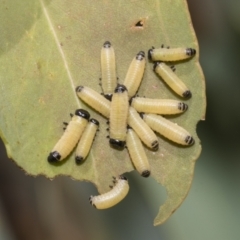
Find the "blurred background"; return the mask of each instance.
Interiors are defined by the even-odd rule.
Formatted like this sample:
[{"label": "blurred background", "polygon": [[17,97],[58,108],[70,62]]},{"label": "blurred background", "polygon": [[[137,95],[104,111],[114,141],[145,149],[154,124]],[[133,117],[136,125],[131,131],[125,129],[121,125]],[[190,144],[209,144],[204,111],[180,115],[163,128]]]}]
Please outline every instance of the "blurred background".
[{"label": "blurred background", "polygon": [[196,165],[193,184],[188,196],[182,205],[165,224],[153,228],[153,221],[159,209],[159,205],[163,203],[166,197],[164,189],[159,193],[159,186],[151,179],[141,179],[137,173],[126,174],[132,184],[128,199],[115,207],[104,211],[97,211],[88,204],[87,196],[98,193],[92,184],[74,181],[66,177],[59,177],[51,181],[43,177],[34,178],[26,175],[11,161],[7,158],[5,149],[2,142],[0,148],[1,165],[0,172],[0,239],[8,240],[23,239],[43,239],[60,240],[64,239],[103,240],[142,239],[160,240],[216,240],[236,240],[240,239],[240,143],[240,12],[240,0],[234,0],[188,0],[193,23],[200,46],[200,62],[206,78],[207,98],[207,106],[206,121],[198,124],[198,134],[202,141],[203,151]]}]

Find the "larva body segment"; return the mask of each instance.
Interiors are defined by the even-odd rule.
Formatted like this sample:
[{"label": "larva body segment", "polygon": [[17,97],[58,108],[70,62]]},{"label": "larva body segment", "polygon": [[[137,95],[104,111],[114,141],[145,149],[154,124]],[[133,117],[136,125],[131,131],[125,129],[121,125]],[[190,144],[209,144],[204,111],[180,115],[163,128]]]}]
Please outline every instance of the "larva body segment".
[{"label": "larva body segment", "polygon": [[117,148],[123,148],[125,145],[126,138],[127,124],[128,111],[129,107],[128,96],[127,90],[125,86],[119,84],[116,88],[114,93],[112,97],[111,106],[110,117],[109,122],[110,120],[110,138],[109,142],[112,147]]},{"label": "larva body segment", "polygon": [[130,65],[127,73],[123,84],[125,85],[128,90],[128,95],[130,98],[134,96],[136,93],[140,85],[141,81],[142,80],[146,62],[145,57],[145,53],[142,51],[140,51],[132,61]]},{"label": "larva body segment", "polygon": [[94,90],[88,87],[84,86],[79,86],[76,88],[76,92],[79,98],[90,106],[98,112],[102,114],[104,117],[109,118],[111,105],[110,101]]},{"label": "larva body segment", "polygon": [[104,95],[107,99],[111,100],[112,95],[117,85],[116,69],[115,56],[114,49],[109,41],[106,41],[103,45],[102,49],[101,50],[101,71],[102,73],[101,84],[103,91]]},{"label": "larva body segment", "polygon": [[169,99],[154,99],[146,98],[136,97],[132,99],[131,106],[135,108],[138,112],[151,113],[168,115],[169,114],[176,114],[181,113],[187,110],[188,109],[188,105],[184,103],[177,100]]},{"label": "larva body segment", "polygon": [[171,68],[164,63],[162,62],[155,62],[154,66],[154,70],[166,83],[172,90],[180,96],[186,98],[190,98],[192,94],[191,93],[190,91],[180,78],[173,72]]},{"label": "larva body segment", "polygon": [[173,61],[179,61],[187,59],[196,55],[196,50],[192,48],[159,48],[157,49],[153,48],[148,50],[148,58],[152,61],[166,61],[164,62]]},{"label": "larva body segment", "polygon": [[88,124],[85,129],[79,142],[75,153],[75,158],[76,164],[80,164],[83,160],[84,161],[88,154],[92,145],[96,132],[99,126],[99,122],[95,119],[90,119]]},{"label": "larva body segment", "polygon": [[158,140],[157,137],[150,127],[146,124],[133,107],[129,107],[128,121],[128,125],[132,128],[133,128],[143,143],[148,147],[154,150],[157,150],[159,146]]},{"label": "larva body segment", "polygon": [[133,129],[129,128],[127,134],[126,145],[128,149],[131,159],[136,169],[140,174],[140,175],[144,177],[148,177],[150,174],[150,167],[149,162],[142,144],[138,136]]},{"label": "larva body segment", "polygon": [[120,176],[114,180],[115,185],[109,192],[96,196],[92,196],[89,198],[90,202],[90,204],[97,208],[98,209],[106,209],[112,207],[118,203],[125,198],[129,190],[129,186],[127,178],[123,177],[124,176]]},{"label": "larva body segment", "polygon": [[87,111],[82,109],[78,109],[75,113],[71,120],[68,124],[67,127],[62,136],[54,147],[51,153],[49,154],[48,159],[49,162],[58,162],[66,158],[70,153],[76,145],[80,138],[88,122],[90,115]]},{"label": "larva body segment", "polygon": [[193,138],[188,131],[183,128],[180,126],[159,115],[151,114],[144,114],[143,117],[144,121],[155,131],[172,141],[179,144],[184,145],[191,145],[195,142]]}]

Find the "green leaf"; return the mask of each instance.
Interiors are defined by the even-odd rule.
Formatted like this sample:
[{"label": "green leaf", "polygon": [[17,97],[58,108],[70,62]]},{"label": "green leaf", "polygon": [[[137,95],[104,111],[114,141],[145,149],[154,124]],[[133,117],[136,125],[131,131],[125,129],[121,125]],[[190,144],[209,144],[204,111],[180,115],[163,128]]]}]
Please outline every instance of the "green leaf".
[{"label": "green leaf", "polygon": [[[7,149],[8,156],[30,175],[44,175],[49,178],[53,178],[58,175],[66,175],[78,180],[92,181],[101,193],[108,191],[111,177],[134,170],[133,166],[126,151],[117,151],[110,148],[107,140],[106,121],[102,116],[90,109],[78,99],[75,93],[75,87],[79,85],[85,85],[101,92],[99,85],[100,69],[100,50],[104,41],[110,40],[115,50],[119,81],[123,82],[128,67],[133,57],[141,50],[146,51],[153,46],[158,47],[162,44],[173,47],[195,47],[199,53],[197,41],[194,33],[185,0],[127,1],[109,0],[94,0],[90,1],[80,0],[67,1],[47,0],[29,1],[1,1],[0,18],[1,22],[0,29],[1,34],[0,43],[0,76],[1,86],[0,105],[1,113],[0,126],[1,136]],[[201,151],[201,145],[196,133],[196,126],[199,120],[204,118],[206,104],[204,78],[198,60],[198,54],[193,59],[176,64],[177,74],[191,89],[193,97],[185,102],[190,106],[186,113],[170,118],[175,122],[187,129],[194,136],[196,143],[191,147],[181,147],[159,136],[160,149],[157,153],[146,150],[152,169],[152,177],[166,188],[168,197],[154,221],[155,225],[161,224],[177,209],[187,195],[192,181],[195,162]],[[81,166],[76,166],[74,161],[73,154],[58,166],[50,165],[47,161],[47,156],[64,131],[62,122],[70,120],[69,113],[73,112],[78,108],[84,108],[90,111],[91,115],[100,121],[100,128],[88,158]],[[146,97],[180,99],[160,79],[152,70],[153,64],[148,62],[139,94]],[[143,20],[143,27],[135,27],[136,22]]]}]

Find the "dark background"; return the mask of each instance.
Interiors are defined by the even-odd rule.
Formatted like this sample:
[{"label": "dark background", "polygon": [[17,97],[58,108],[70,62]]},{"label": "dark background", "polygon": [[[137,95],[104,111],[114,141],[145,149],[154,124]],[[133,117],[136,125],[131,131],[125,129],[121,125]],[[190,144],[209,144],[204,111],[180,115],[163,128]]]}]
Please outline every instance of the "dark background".
[{"label": "dark background", "polygon": [[165,196],[164,188],[159,194],[159,186],[151,179],[143,179],[135,173],[128,174],[132,184],[128,199],[115,207],[105,211],[97,211],[90,206],[87,199],[89,195],[97,193],[93,185],[88,183],[74,181],[66,177],[59,177],[51,181],[43,177],[34,178],[26,175],[11,161],[7,159],[4,147],[1,143],[0,156],[0,239],[49,239],[53,240],[74,239],[81,239],[120,240],[124,239],[179,240],[236,240],[240,238],[240,229],[239,225],[240,217],[240,179],[239,175],[240,159],[239,135],[240,131],[240,33],[240,0],[235,0],[189,0],[189,5],[194,27],[200,44],[200,61],[206,78],[207,98],[207,106],[206,121],[198,124],[198,134],[202,141],[203,151],[196,165],[193,184],[188,196],[183,204],[165,224],[153,228],[153,220],[157,213],[160,204],[164,202]]}]

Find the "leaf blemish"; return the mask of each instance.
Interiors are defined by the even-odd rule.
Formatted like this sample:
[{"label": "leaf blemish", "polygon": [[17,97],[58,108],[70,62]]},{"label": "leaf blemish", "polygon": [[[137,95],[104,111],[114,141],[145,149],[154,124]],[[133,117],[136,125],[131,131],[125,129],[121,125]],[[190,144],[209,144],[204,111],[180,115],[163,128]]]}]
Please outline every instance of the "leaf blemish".
[{"label": "leaf blemish", "polygon": [[139,21],[135,24],[135,27],[143,27],[143,21],[141,20]]},{"label": "leaf blemish", "polygon": [[131,25],[131,29],[134,30],[143,30],[144,29],[146,25],[146,20],[149,18],[147,17],[139,19],[137,21],[133,21],[135,22]]}]

